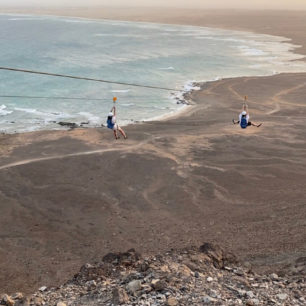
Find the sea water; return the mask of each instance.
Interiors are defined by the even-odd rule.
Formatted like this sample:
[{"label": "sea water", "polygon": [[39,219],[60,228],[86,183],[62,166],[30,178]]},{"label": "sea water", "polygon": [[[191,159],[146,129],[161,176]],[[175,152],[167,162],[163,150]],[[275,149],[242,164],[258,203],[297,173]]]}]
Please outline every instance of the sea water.
[{"label": "sea water", "polygon": [[[46,16],[0,15],[0,66],[17,68],[136,84],[171,88],[184,91],[191,90],[193,81],[210,81],[220,78],[244,76],[269,75],[284,72],[297,72],[306,71],[306,64],[302,61],[294,61],[303,57],[292,52],[295,47],[285,38],[251,33],[201,27],[84,19]],[[118,122],[122,124],[155,119],[176,112],[185,105],[177,104],[178,99],[177,92],[95,82],[7,71],[0,70],[0,132],[10,133],[62,128],[57,123],[63,121],[85,123],[90,127],[105,125],[107,115],[113,105],[112,98],[117,97]],[[65,98],[79,98],[74,100]]]}]

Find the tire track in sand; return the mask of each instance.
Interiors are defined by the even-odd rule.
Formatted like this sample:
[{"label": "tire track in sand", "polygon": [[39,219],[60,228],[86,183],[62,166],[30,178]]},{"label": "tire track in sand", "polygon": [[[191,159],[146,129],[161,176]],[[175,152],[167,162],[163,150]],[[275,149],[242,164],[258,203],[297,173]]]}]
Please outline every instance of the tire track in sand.
[{"label": "tire track in sand", "polygon": [[128,152],[130,148],[131,149],[135,149],[141,146],[145,143],[149,141],[148,140],[138,143],[138,144],[126,147],[114,148],[102,149],[86,151],[73,153],[56,155],[44,157],[39,157],[30,159],[26,159],[10,163],[0,166],[0,171],[6,169],[38,162],[45,161],[60,159],[62,159],[72,157],[91,155],[99,154],[107,152],[116,151],[124,151]]}]

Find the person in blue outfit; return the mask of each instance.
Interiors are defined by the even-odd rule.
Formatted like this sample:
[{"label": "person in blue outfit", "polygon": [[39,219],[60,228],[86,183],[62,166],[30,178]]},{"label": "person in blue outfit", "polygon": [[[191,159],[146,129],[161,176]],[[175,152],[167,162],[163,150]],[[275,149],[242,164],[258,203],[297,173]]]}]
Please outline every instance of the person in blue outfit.
[{"label": "person in blue outfit", "polygon": [[248,111],[248,107],[246,103],[245,104],[244,102],[242,111],[239,115],[239,120],[232,119],[234,120],[231,121],[235,124],[240,124],[240,127],[243,128],[247,128],[248,126],[252,126],[259,127],[263,124],[262,123],[258,124],[256,124],[250,121],[249,119],[250,117]]},{"label": "person in blue outfit", "polygon": [[118,135],[118,131],[121,133],[125,140],[126,138],[127,140],[127,136],[126,134],[123,130],[116,122],[116,108],[117,107],[113,106],[109,114],[108,113],[107,122],[107,126],[108,128],[113,130],[114,131],[114,135],[115,139],[121,138]]}]

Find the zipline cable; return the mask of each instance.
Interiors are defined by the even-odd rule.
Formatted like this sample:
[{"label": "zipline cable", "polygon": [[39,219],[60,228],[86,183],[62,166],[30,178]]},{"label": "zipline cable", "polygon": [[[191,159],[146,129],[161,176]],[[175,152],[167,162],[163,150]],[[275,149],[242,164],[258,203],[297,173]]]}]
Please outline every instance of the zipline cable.
[{"label": "zipline cable", "polygon": [[129,83],[122,82],[118,82],[100,79],[96,79],[92,78],[75,76],[69,75],[60,74],[45,72],[30,70],[14,68],[6,67],[0,67],[0,70],[12,71],[17,72],[21,72],[35,74],[51,76],[67,78],[82,80],[92,81],[97,82],[105,83],[122,85],[129,86],[139,87],[152,89],[156,89],[170,91],[181,91],[181,90],[163,87],[145,85]]},{"label": "zipline cable", "polygon": [[32,96],[14,95],[0,95],[0,98],[15,98],[34,99],[43,99],[58,100],[79,100],[98,101],[107,101],[112,100],[109,98],[96,98],[78,97],[63,97],[57,96],[59,97],[36,96]]}]

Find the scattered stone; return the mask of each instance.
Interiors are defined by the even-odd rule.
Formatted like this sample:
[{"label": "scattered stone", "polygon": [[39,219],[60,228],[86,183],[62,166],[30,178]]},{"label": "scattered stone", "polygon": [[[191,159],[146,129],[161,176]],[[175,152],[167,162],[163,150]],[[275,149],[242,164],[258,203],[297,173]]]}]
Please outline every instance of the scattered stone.
[{"label": "scattered stone", "polygon": [[76,305],[80,306],[99,305],[111,306],[120,305],[167,306],[188,305],[222,305],[226,306],[239,305],[257,306],[262,305],[293,305],[300,306],[305,305],[305,278],[302,270],[301,274],[297,274],[298,268],[303,267],[305,261],[301,259],[294,264],[295,273],[290,276],[286,274],[274,273],[267,275],[257,275],[241,264],[234,265],[231,257],[223,250],[217,246],[210,244],[203,244],[200,249],[193,247],[180,250],[172,250],[162,255],[151,256],[143,258],[132,249],[124,253],[110,253],[104,256],[101,262],[93,264],[88,263],[81,267],[80,271],[69,281],[57,288],[42,287],[32,296],[26,299],[21,293],[17,293],[12,296],[4,295],[0,297],[0,304],[8,306],[57,306]]}]

